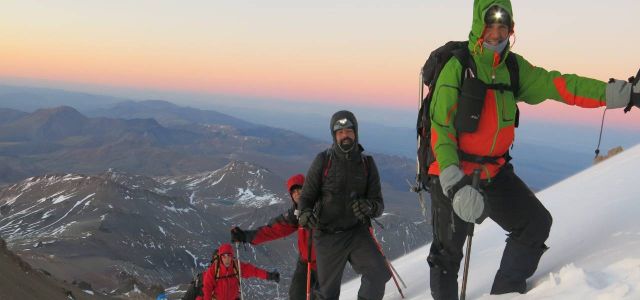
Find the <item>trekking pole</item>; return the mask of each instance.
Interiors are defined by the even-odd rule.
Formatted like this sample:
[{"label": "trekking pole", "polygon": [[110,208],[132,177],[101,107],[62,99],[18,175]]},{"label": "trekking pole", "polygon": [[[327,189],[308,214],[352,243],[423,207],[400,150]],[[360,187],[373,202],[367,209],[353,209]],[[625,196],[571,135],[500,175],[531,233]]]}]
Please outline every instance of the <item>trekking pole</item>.
[{"label": "trekking pole", "polygon": [[311,274],[312,266],[311,262],[312,244],[312,233],[313,233],[312,229],[308,229],[309,235],[307,243],[308,248],[307,246],[308,251],[307,256],[307,267],[306,288],[306,300],[311,300]]},{"label": "trekking pole", "polygon": [[392,273],[396,275],[398,279],[406,290],[407,286],[404,281],[400,276],[396,269],[395,268],[386,257],[386,256],[383,251],[381,245],[377,240],[374,233],[373,232],[373,228],[370,228],[370,232],[378,249],[381,253],[385,259]]},{"label": "trekking pole", "polygon": [[[400,277],[399,274],[394,273],[394,269],[392,265],[385,255],[383,251],[381,246],[375,237],[372,227],[369,227],[369,231],[371,235],[373,240],[377,247],[379,251],[385,260],[386,265],[388,269],[391,274],[398,291],[400,294],[402,299],[404,299],[405,298],[397,279],[396,276],[404,283]],[[406,284],[405,287],[406,289]]]},{"label": "trekking pole", "polygon": [[239,242],[236,242],[236,250],[237,268],[238,272],[239,288],[239,292],[240,298],[238,299],[242,300],[243,299],[242,286],[242,282],[241,267],[239,251]]},{"label": "trekking pole", "polygon": [[[419,184],[417,181],[415,185],[410,182],[407,178],[406,181],[409,186],[409,191],[417,193],[418,197],[418,199],[421,209],[423,215],[427,221],[427,212],[426,205],[419,186]],[[419,167],[419,161],[415,164],[417,165],[417,170]]]},{"label": "trekking pole", "polygon": [[[421,174],[420,161],[418,156],[416,156],[416,185],[412,185],[407,178],[407,182],[410,187],[410,191],[414,192],[418,194],[418,200],[422,210],[422,213],[426,221],[428,222],[426,205],[421,193],[423,188],[421,185],[420,178],[426,174]],[[423,104],[424,94],[424,86],[423,69],[421,68],[419,75],[419,96],[418,107],[420,111]],[[419,149],[421,144],[421,135],[417,134],[417,149]]]},{"label": "trekking pole", "polygon": [[371,217],[370,219],[382,229],[386,229],[385,228],[376,218]]},{"label": "trekking pole", "polygon": [[[462,286],[461,289],[460,300],[465,300],[468,275],[470,256],[473,235],[474,229],[474,223],[469,223],[467,230],[467,244],[465,258]],[[478,168],[473,171],[472,183],[472,187],[478,190],[479,189],[480,173],[480,169]]]},{"label": "trekking pole", "polygon": [[389,265],[394,273],[395,273],[400,282],[406,290],[407,286],[393,265],[389,262]]}]

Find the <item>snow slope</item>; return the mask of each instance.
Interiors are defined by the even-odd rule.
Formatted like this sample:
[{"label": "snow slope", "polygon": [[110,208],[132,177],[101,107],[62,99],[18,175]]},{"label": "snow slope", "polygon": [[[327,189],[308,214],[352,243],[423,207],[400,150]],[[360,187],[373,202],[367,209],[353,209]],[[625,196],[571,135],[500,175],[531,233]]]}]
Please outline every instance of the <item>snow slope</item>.
[{"label": "snow slope", "polygon": [[[537,272],[528,282],[530,290],[526,295],[514,294],[490,296],[489,291],[503,251],[505,232],[489,219],[475,229],[473,241],[467,295],[467,299],[527,299],[551,299],[576,300],[597,299],[601,300],[616,299],[640,299],[640,144],[536,194],[553,216],[554,222],[547,244],[550,248],[543,256]],[[409,287],[403,291],[407,299],[430,299],[428,267],[426,260],[430,244],[394,261],[393,265]],[[357,279],[344,284],[342,288],[341,299],[355,299],[361,281]],[[391,279],[387,284],[385,299],[402,299]],[[459,274],[461,282],[462,270]]]}]

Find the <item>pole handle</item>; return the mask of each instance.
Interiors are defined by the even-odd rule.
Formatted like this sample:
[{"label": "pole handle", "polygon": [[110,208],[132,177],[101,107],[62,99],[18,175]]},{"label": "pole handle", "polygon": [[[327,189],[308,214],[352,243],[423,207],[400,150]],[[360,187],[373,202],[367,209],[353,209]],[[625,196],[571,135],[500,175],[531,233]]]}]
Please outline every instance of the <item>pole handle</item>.
[{"label": "pole handle", "polygon": [[479,189],[480,185],[480,178],[481,170],[482,169],[478,168],[473,171],[472,180],[472,187],[476,189]]}]

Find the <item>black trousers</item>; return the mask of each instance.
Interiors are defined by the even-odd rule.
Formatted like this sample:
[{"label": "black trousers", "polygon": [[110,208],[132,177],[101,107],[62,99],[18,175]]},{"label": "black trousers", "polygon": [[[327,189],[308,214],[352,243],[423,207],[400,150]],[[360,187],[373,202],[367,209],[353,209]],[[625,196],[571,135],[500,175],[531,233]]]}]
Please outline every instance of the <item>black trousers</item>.
[{"label": "black trousers", "polygon": [[[526,185],[513,171],[512,165],[507,164],[491,182],[482,185],[489,208],[488,216],[507,232],[508,236],[500,267],[495,277],[491,294],[501,294],[511,292],[525,293],[526,289],[526,279],[533,275],[538,265],[539,260],[546,247],[544,243],[548,237],[552,223],[552,216]],[[463,255],[463,248],[469,224],[460,219],[452,210],[451,200],[443,194],[439,179],[435,176],[430,183],[432,206],[432,224],[434,237],[428,258],[430,269],[430,281],[431,293],[434,299],[441,300],[458,299],[457,277]]]},{"label": "black trousers", "polygon": [[[306,298],[307,269],[307,264],[300,260],[298,260],[296,268],[294,272],[289,290],[289,300],[305,300]],[[317,272],[312,269],[311,272],[311,299],[316,299],[313,295],[313,291],[317,290]]]},{"label": "black trousers", "polygon": [[333,233],[324,233],[318,230],[314,230],[314,244],[316,248],[319,287],[317,299],[326,300],[339,300],[341,283],[345,266],[348,261],[356,272],[362,275],[360,288],[358,294],[358,299],[379,300],[383,298],[386,282],[391,278],[391,274],[382,255],[378,249],[371,235],[367,226],[362,225],[348,231]]}]

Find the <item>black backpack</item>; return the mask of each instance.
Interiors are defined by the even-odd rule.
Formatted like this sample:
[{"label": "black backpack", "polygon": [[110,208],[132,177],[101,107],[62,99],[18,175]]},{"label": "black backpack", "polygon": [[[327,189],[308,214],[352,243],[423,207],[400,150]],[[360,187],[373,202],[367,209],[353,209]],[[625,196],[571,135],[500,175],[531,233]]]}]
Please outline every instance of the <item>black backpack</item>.
[{"label": "black backpack", "polygon": [[[422,69],[420,94],[421,102],[416,125],[418,146],[417,153],[417,164],[416,185],[413,190],[417,192],[422,190],[429,191],[428,186],[429,179],[428,170],[429,166],[435,161],[435,157],[432,151],[430,143],[431,135],[431,122],[430,103],[432,99],[436,83],[442,69],[451,57],[455,57],[461,63],[463,70],[461,73],[461,83],[466,77],[466,70],[470,69],[476,75],[476,67],[468,48],[468,41],[449,41],[444,45],[432,51]],[[517,97],[519,90],[519,70],[515,55],[512,51],[507,57],[505,62],[510,74],[511,85],[499,84],[486,84],[488,88],[502,90],[511,90]],[[425,84],[429,87],[427,95],[423,97],[422,91]],[[516,111],[515,127],[518,127],[519,110]]]},{"label": "black backpack", "polygon": [[[328,176],[330,169],[332,165],[333,155],[331,148],[329,148],[324,151],[324,156],[322,174],[322,182],[324,183],[325,178]],[[363,152],[361,154],[361,159],[363,166],[364,174],[367,179],[367,185],[368,181],[369,172],[371,161],[371,157]],[[320,216],[322,209],[322,205],[321,201],[317,201],[315,205],[314,210],[316,216]],[[385,228],[378,221],[373,218],[371,219],[382,228]],[[355,195],[349,195],[353,197]]]},{"label": "black backpack", "polygon": [[195,300],[198,296],[202,296],[203,294],[203,272],[199,272],[193,279],[188,287],[186,292],[182,298],[182,300]]},{"label": "black backpack", "polygon": [[[203,296],[203,275],[204,271],[198,273],[192,280],[186,292],[181,299],[184,300],[195,300],[199,296]],[[210,266],[215,264],[215,270],[214,272],[216,281],[219,278],[220,260],[217,247],[213,252],[211,261],[210,262]],[[238,274],[236,266],[234,262],[234,269]]]},{"label": "black backpack", "polygon": [[[329,170],[332,164],[332,161],[333,157],[331,148],[329,148],[324,151],[325,155],[323,163],[323,173],[322,180],[324,183],[324,177],[325,179],[328,175]],[[361,158],[363,165],[365,177],[367,177],[368,179],[369,172],[370,156],[364,153],[361,153]]]}]

